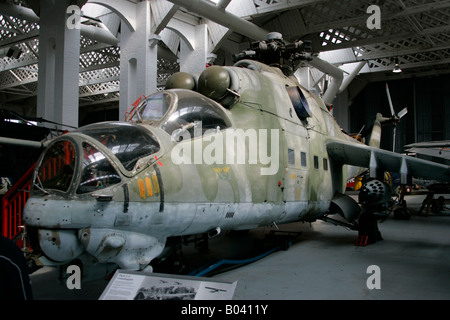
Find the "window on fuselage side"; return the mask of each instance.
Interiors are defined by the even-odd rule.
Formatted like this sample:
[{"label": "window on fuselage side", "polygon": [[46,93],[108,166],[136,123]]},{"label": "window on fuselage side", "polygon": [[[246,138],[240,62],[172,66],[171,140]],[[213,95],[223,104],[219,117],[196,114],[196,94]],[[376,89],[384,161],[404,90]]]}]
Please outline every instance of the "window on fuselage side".
[{"label": "window on fuselage side", "polygon": [[325,158],[323,158],[323,169],[326,171],[328,171],[328,160]]},{"label": "window on fuselage side", "polygon": [[295,165],[295,153],[293,149],[288,149],[288,164],[291,165]]},{"label": "window on fuselage side", "polygon": [[302,167],[307,167],[307,160],[306,153],[304,152],[300,152],[300,163]]},{"label": "window on fuselage side", "polygon": [[314,156],[314,167],[315,169],[319,169],[319,160],[318,156]]}]

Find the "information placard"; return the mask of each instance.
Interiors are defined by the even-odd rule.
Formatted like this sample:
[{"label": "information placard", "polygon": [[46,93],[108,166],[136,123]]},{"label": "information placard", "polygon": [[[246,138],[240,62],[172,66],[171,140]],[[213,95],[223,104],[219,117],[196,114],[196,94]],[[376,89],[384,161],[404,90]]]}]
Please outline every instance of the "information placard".
[{"label": "information placard", "polygon": [[238,282],[211,281],[211,279],[198,277],[153,273],[125,270],[118,269],[98,300],[231,300]]}]

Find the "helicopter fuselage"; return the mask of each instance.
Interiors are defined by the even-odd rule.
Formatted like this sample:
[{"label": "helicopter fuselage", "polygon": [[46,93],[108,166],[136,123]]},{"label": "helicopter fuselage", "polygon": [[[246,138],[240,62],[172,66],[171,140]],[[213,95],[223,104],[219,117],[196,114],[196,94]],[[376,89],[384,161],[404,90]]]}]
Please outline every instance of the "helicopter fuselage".
[{"label": "helicopter fuselage", "polygon": [[26,204],[24,220],[28,228],[36,230],[41,250],[51,260],[64,264],[86,252],[100,262],[113,262],[126,269],[142,269],[163,251],[167,238],[226,230],[239,230],[298,221],[314,221],[326,214],[336,193],[343,193],[348,178],[357,175],[359,169],[349,166],[336,165],[328,155],[326,143],[332,139],[360,144],[343,132],[322,100],[299,85],[295,79],[285,76],[277,69],[256,62],[248,61],[234,67],[218,67],[207,74],[211,77],[227,73],[230,78],[223,92],[202,93],[185,89],[171,89],[153,94],[134,110],[126,122],[108,122],[89,125],[54,139],[43,153],[36,167],[33,194]]}]

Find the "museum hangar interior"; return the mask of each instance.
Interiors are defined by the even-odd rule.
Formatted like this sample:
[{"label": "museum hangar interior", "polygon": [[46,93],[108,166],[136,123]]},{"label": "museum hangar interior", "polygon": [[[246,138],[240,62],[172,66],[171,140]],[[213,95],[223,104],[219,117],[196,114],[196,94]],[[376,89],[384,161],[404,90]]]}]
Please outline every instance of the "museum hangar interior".
[{"label": "museum hangar interior", "polygon": [[[141,96],[164,90],[167,81],[175,72],[200,73],[208,66],[233,66],[233,55],[248,49],[252,42],[266,40],[269,33],[279,33],[286,42],[304,41],[309,43],[311,56],[297,65],[294,75],[303,87],[320,97],[329,105],[336,120],[345,132],[357,133],[371,125],[377,113],[390,116],[391,111],[386,89],[387,83],[396,115],[406,107],[408,112],[394,128],[388,127],[383,131],[382,148],[400,153],[404,153],[404,146],[420,142],[450,140],[450,0],[348,0],[344,1],[314,0],[97,0],[82,1],[7,0],[0,3],[0,82],[1,136],[35,141],[89,124],[105,121],[122,121],[129,107]],[[440,221],[415,221],[409,232],[404,225],[385,226],[392,240],[390,245],[385,241],[381,252],[375,247],[355,248],[350,245],[356,235],[325,225],[301,231],[312,239],[318,240],[322,231],[327,234],[308,248],[295,248],[298,252],[282,259],[287,262],[280,267],[277,258],[267,257],[268,266],[248,266],[228,275],[245,283],[244,289],[236,290],[239,299],[302,299],[417,298],[446,299],[450,298],[449,277],[426,279],[421,278],[422,273],[443,274],[450,264],[447,229],[449,222],[443,217],[432,217]],[[358,289],[347,294],[342,288],[352,288],[356,280],[342,276],[360,272],[344,262],[355,258],[364,260],[363,266],[386,263],[385,272],[398,287],[371,292],[365,285],[366,268],[358,278]],[[27,172],[39,155],[35,149],[25,148],[10,154],[5,143],[1,150],[1,176],[16,182]],[[317,262],[301,262],[313,276],[319,266],[328,265],[327,275],[318,280],[313,277],[293,290],[290,286],[291,277],[277,278],[268,270],[287,267],[284,273],[289,274],[296,263],[289,260],[304,256]],[[380,258],[383,251],[393,258],[388,262],[372,262],[371,257]],[[276,282],[285,292],[269,294]],[[420,265],[415,269],[402,270],[398,265]],[[332,290],[321,291],[330,282],[335,283]],[[83,293],[73,291],[66,293],[84,298]],[[418,287],[434,288],[421,294]],[[318,288],[312,296],[306,288]],[[431,159],[448,164],[449,160]],[[37,296],[51,299],[51,294]],[[102,292],[94,289],[96,297]]]}]

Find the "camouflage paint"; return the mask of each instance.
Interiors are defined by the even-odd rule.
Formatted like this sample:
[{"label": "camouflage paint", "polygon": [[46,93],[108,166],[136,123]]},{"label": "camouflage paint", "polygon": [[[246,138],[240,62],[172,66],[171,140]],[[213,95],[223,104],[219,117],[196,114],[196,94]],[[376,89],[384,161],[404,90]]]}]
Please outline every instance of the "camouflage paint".
[{"label": "camouflage paint", "polygon": [[[206,150],[211,142],[211,137],[196,137],[176,143],[157,123],[136,123],[152,132],[159,141],[161,149],[155,154],[140,160],[133,171],[127,171],[107,148],[91,137],[76,132],[60,137],[54,141],[69,139],[76,145],[79,155],[82,142],[87,141],[105,154],[120,176],[122,183],[87,194],[76,194],[77,178],[68,192],[63,194],[51,192],[44,196],[33,195],[27,203],[25,210],[25,221],[27,225],[40,229],[51,230],[78,229],[78,236],[71,236],[68,246],[79,248],[81,243],[84,250],[101,262],[115,262],[122,268],[141,269],[161,253],[168,237],[206,232],[218,227],[222,230],[237,230],[301,220],[313,221],[326,213],[336,191],[341,191],[347,179],[344,168],[333,165],[325,146],[328,139],[348,140],[322,101],[300,86],[295,79],[284,76],[279,70],[256,62],[248,61],[250,68],[224,67],[231,76],[231,88],[239,99],[225,108],[218,103],[213,102],[229,119],[232,126],[212,135],[223,135],[229,130],[278,130],[279,140],[274,146],[269,138],[267,145],[259,145],[268,156],[274,149],[279,152],[278,170],[272,175],[261,175],[261,169],[270,165],[243,163],[175,164],[171,156],[171,151],[177,144],[192,147],[194,143],[202,143],[202,152]],[[312,115],[304,120],[298,119],[285,87],[299,87],[309,103]],[[249,160],[249,140],[243,144],[235,144],[234,154],[245,152]],[[295,158],[294,163],[289,163],[288,149],[293,150]],[[301,165],[300,152],[306,153],[306,167]],[[319,168],[314,168],[315,156],[318,160]],[[342,173],[335,176],[336,167]],[[79,156],[77,166],[81,168],[81,161]],[[43,245],[49,247],[47,239]]]}]

